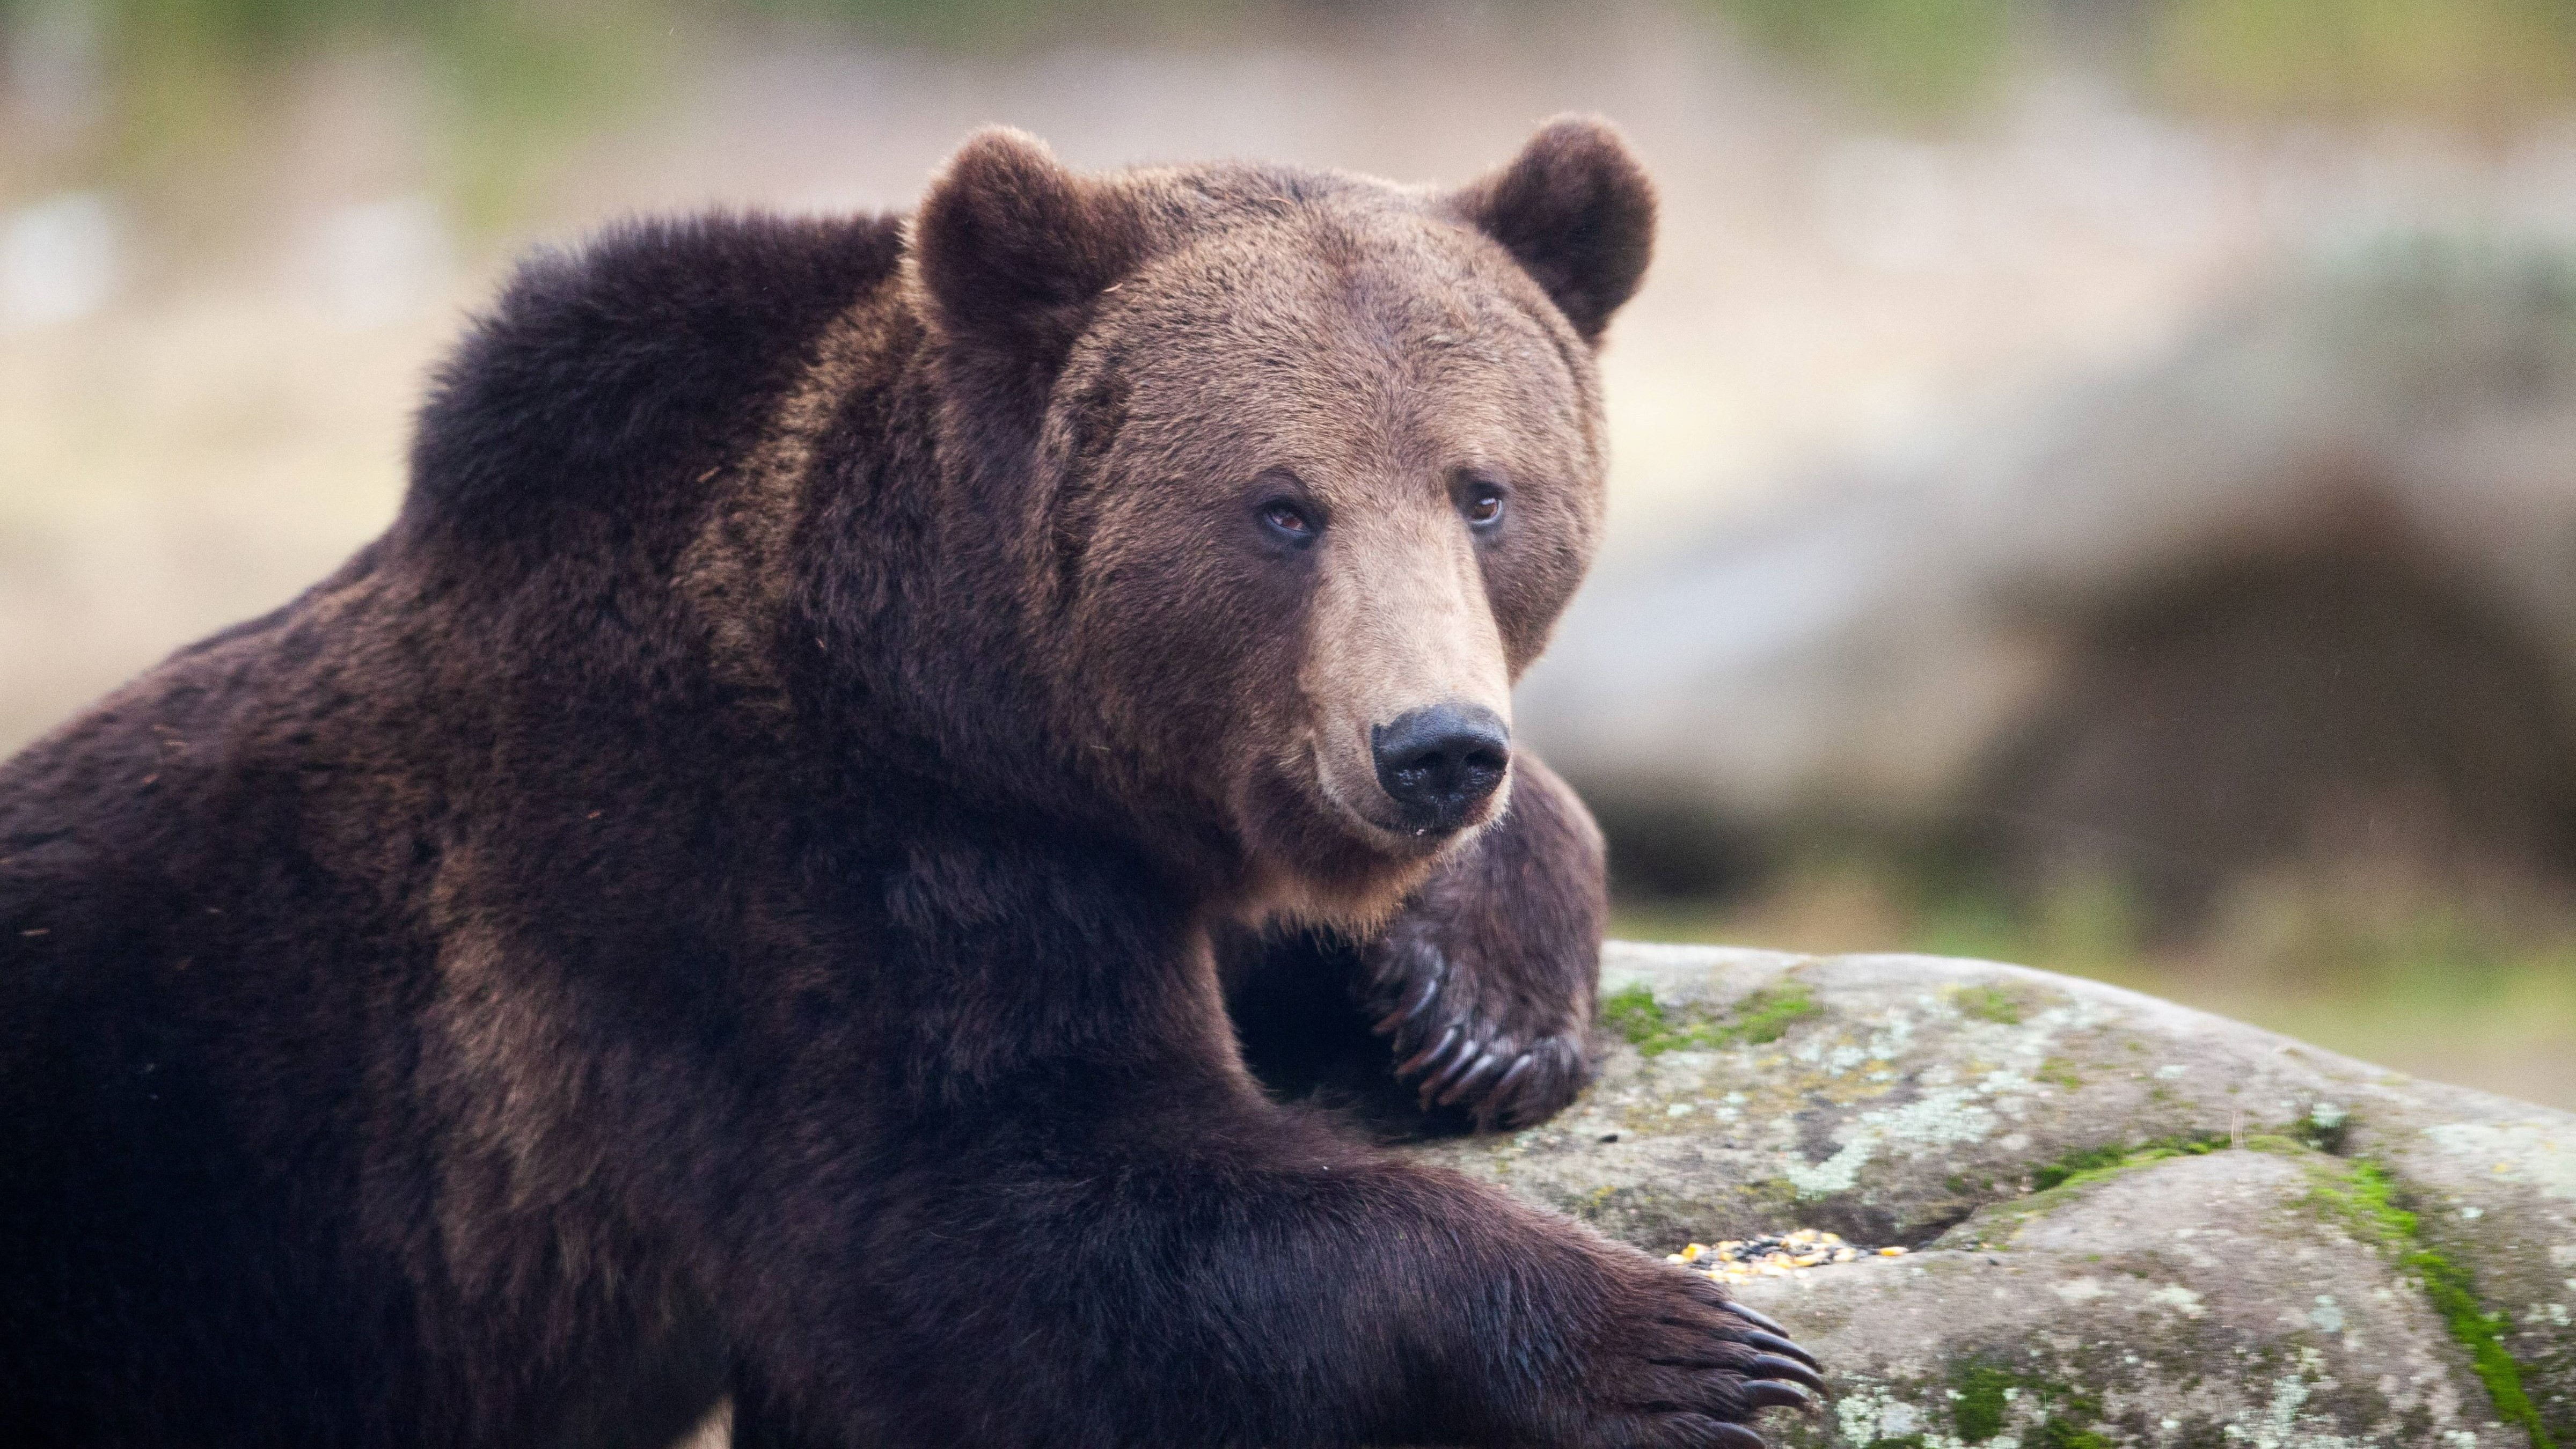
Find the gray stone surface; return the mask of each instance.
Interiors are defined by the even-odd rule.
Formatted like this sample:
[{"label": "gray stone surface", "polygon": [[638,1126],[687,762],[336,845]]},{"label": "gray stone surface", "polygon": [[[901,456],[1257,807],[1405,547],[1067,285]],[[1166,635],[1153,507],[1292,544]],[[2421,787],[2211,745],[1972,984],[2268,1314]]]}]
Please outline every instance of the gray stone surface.
[{"label": "gray stone surface", "polygon": [[1746,1286],[1744,1298],[1788,1322],[1833,1365],[1839,1392],[1829,1421],[1775,1436],[1791,1443],[1869,1445],[1920,1433],[1926,1446],[2011,1438],[2020,1444],[2493,1445],[2524,1442],[2500,1423],[2439,1316],[2380,1253],[2316,1222],[2303,1164],[2278,1154],[2229,1151],[2168,1161],[2076,1192],[2017,1232],[1997,1231],[1993,1250],[1943,1250]]},{"label": "gray stone surface", "polygon": [[2406,1077],[2140,994],[2012,966],[1917,957],[1809,958],[1753,951],[1612,944],[1604,988],[1630,1038],[1611,1045],[1601,1082],[1564,1116],[1528,1133],[1435,1146],[1423,1153],[1656,1252],[1804,1226],[1912,1253],[1759,1281],[1740,1290],[1825,1357],[1839,1395],[1826,1419],[1769,1426],[1784,1443],[1887,1448],[2101,1449],[2105,1446],[2520,1446],[2536,1442],[2480,1375],[2460,1305],[2487,1313],[2494,1342],[2552,1442],[2576,1446],[2576,1116]]}]

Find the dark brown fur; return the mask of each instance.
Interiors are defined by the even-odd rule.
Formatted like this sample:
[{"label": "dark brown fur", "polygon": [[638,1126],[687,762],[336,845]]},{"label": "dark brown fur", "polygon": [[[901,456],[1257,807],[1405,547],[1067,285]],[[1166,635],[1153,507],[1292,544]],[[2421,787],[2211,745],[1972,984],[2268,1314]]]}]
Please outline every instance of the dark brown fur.
[{"label": "dark brown fur", "polygon": [[[1454,1110],[1528,1121],[1577,1087],[1600,914],[1598,849],[1578,803],[1524,761],[1519,790],[1437,838],[1389,828],[1359,783],[1348,728],[1422,688],[1498,691],[1534,655],[1588,560],[1599,512],[1601,424],[1589,348],[1644,266],[1652,199],[1606,129],[1562,121],[1497,177],[1456,195],[1245,165],[1073,178],[1021,136],[970,141],[911,223],[720,218],[638,226],[529,265],[448,366],[420,420],[412,491],[394,528],[294,604],[181,652],[0,772],[0,1443],[641,1445],[671,1438],[730,1392],[742,1444],[1740,1444],[1739,1421],[1805,1374],[1703,1283],[1468,1182],[1386,1159],[1256,1089],[1230,1033],[1210,936],[1305,923],[1375,937],[1352,977],[1311,983],[1395,1013],[1393,1051],[1472,1042],[1476,1059],[1415,1062]],[[1252,525],[1264,491],[1284,487],[1324,517],[1324,543],[1292,551]],[[1508,479],[1506,525],[1469,536],[1451,511],[1459,468]],[[1271,981],[1300,955],[1237,955],[1237,979]]]}]

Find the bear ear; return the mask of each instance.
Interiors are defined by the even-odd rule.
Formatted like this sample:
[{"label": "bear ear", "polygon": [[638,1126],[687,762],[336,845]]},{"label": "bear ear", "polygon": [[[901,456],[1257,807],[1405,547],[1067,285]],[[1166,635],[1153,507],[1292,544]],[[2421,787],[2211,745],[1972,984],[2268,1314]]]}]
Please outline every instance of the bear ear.
[{"label": "bear ear", "polygon": [[977,133],[958,150],[935,180],[915,219],[912,242],[918,272],[940,324],[950,336],[1048,371],[1062,363],[1098,295],[1132,268],[1142,249],[1141,219],[1122,191],[1075,176],[1037,138],[1015,129],[995,127]]},{"label": "bear ear", "polygon": [[1508,165],[1457,192],[1450,201],[1462,217],[1504,247],[1541,286],[1585,341],[1597,347],[1611,315],[1636,291],[1650,259],[1657,208],[1654,187],[1620,135],[1606,122],[1595,117],[1565,116],[1546,123]]}]

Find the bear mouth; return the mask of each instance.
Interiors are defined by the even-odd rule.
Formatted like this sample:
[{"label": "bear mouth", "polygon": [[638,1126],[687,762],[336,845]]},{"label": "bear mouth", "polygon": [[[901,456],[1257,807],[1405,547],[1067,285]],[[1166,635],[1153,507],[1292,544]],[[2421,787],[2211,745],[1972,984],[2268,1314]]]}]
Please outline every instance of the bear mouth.
[{"label": "bear mouth", "polygon": [[1365,936],[1378,931],[1445,856],[1501,814],[1499,799],[1478,818],[1449,829],[1413,830],[1379,817],[1372,809],[1375,780],[1362,789],[1329,769],[1312,735],[1246,780],[1248,795],[1238,797],[1251,870],[1238,919],[1254,927],[1283,921]]}]

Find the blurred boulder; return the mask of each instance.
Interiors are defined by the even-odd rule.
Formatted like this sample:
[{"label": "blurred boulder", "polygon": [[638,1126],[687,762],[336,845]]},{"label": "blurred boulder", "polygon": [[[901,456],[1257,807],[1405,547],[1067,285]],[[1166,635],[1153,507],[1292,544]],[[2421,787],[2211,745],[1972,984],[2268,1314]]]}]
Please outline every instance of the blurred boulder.
[{"label": "blurred boulder", "polygon": [[1781,829],[1807,823],[1972,841],[2025,884],[2109,873],[2134,882],[2157,914],[2188,918],[2229,881],[2326,843],[2563,879],[2576,852],[2576,766],[2568,702],[2576,684],[2576,254],[2414,238],[2362,248],[2248,300],[2152,368],[2092,383],[1907,462],[1856,471],[1695,550],[1601,577],[1578,601],[1521,694],[1523,729],[1604,815],[1625,884],[1687,891],[1739,880]]},{"label": "blurred boulder", "polygon": [[1971,784],[1960,835],[2032,893],[2103,878],[2122,880],[2149,923],[2177,923],[2205,916],[2224,886],[2283,862],[2354,859],[2462,881],[2561,876],[2569,862],[2576,782],[2555,653],[2470,565],[2438,557],[2370,495],[2355,494],[2345,516],[2315,519],[2306,535],[2225,553],[2075,619],[2057,681]]},{"label": "blurred boulder", "polygon": [[1615,1029],[1601,1081],[1562,1117],[1529,1132],[1423,1148],[1420,1153],[1657,1253],[1810,1227],[1909,1253],[1760,1275],[1736,1290],[1821,1355],[1837,1395],[1821,1419],[1772,1415],[1775,1442],[1842,1449],[1920,1449],[1979,1444],[2105,1449],[2111,1445],[2446,1449],[2576,1441],[2576,1116],[2399,1075],[2226,1020],[2111,987],[2011,966],[1919,957],[1810,958],[1755,951],[1611,944],[1604,961],[1605,1017]]}]

